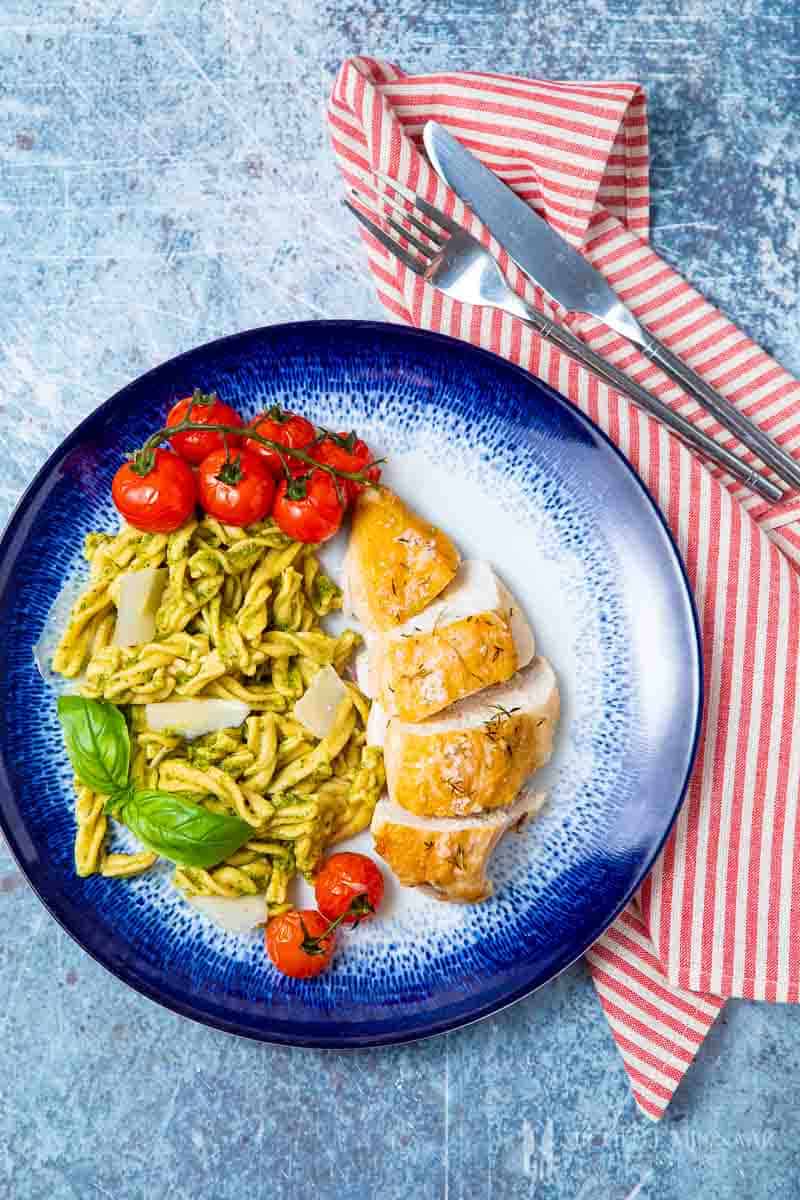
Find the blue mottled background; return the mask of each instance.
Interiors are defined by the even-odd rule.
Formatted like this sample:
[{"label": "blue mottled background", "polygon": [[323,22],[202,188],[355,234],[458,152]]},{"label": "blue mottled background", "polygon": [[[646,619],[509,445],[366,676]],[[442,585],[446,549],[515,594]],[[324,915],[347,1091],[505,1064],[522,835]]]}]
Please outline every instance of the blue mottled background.
[{"label": "blue mottled background", "polygon": [[[323,129],[322,104],[341,58],[356,51],[393,58],[412,70],[478,67],[554,77],[636,77],[648,91],[653,139],[654,246],[790,368],[800,373],[800,126],[800,17],[794,0],[425,0],[341,0],[0,0],[0,426],[4,446],[0,514],[5,517],[34,471],[80,417],[139,372],[193,345],[247,326],[298,318],[381,315],[364,277],[351,223],[337,205],[339,190]],[[345,1055],[254,1046],[183,1022],[126,989],[81,953],[47,916],[0,847],[0,1199],[13,1200],[316,1198],[320,1200],[555,1200],[793,1200],[800,1192],[800,1010],[734,1002],[727,1007],[658,1127],[639,1117],[585,971],[578,965],[538,994],[486,1023],[415,1047]]]}]

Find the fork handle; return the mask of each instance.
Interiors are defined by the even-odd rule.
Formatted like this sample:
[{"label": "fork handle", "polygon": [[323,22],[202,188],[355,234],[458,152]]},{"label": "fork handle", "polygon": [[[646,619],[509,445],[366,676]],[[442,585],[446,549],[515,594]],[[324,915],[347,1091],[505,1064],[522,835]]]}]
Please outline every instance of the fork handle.
[{"label": "fork handle", "polygon": [[752,450],[785,481],[795,487],[800,487],[800,465],[771,438],[760,429],[728,400],[707,384],[699,375],[653,335],[648,333],[644,344],[640,347],[645,356],[664,370],[684,391],[695,399],[729,430],[737,435],[740,441]]},{"label": "fork handle", "polygon": [[568,329],[550,320],[542,314],[526,305],[526,314],[515,313],[544,337],[571,356],[590,368],[599,376],[675,432],[684,441],[708,458],[714,460],[738,480],[765,499],[774,503],[783,499],[783,493],[778,487],[726,448],[707,435],[590,348]]}]

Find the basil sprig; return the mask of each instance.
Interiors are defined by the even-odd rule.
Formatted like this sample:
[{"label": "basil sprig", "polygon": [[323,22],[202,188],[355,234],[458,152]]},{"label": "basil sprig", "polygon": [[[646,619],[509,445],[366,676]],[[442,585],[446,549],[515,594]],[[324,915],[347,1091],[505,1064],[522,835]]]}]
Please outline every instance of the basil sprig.
[{"label": "basil sprig", "polygon": [[180,865],[202,868],[214,866],[240,848],[252,835],[252,826],[233,815],[213,813],[179,794],[150,789],[135,789],[129,786],[130,742],[127,726],[121,712],[112,703],[67,695],[58,700],[58,715],[63,728],[67,751],[76,775],[83,785],[108,796],[107,808],[133,832],[148,849]]}]

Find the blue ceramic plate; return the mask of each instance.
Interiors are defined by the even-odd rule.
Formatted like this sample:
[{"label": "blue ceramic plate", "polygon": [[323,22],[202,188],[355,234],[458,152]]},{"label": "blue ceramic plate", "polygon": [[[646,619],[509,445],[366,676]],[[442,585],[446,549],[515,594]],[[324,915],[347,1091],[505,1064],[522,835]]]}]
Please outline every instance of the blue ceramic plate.
[{"label": "blue ceramic plate", "polygon": [[[547,387],[491,354],[443,337],[383,324],[332,322],[271,327],[223,339],[165,363],[121,391],[85,420],[45,465],[22,500],[3,539],[0,573],[0,675],[4,689],[0,750],[1,827],[24,872],[49,910],[88,952],[126,983],[175,1011],[227,1031],[274,1042],[340,1047],[400,1042],[444,1031],[482,1017],[529,993],[574,960],[601,934],[641,883],[671,827],[688,779],[700,721],[701,681],[697,625],[683,569],[669,533],[639,480],[601,432]],[[248,416],[275,402],[304,411],[322,425],[358,430],[388,461],[384,479],[455,538],[464,555],[491,560],[524,607],[561,683],[563,711],[556,753],[542,780],[551,797],[543,813],[520,835],[508,835],[493,858],[494,898],[474,907],[443,904],[409,889],[390,888],[385,914],[346,937],[329,973],[310,983],[284,979],[269,965],[260,937],[225,934],[188,906],[170,885],[168,864],[137,880],[78,879],[73,872],[73,797],[51,689],[35,668],[33,654],[58,595],[86,571],[80,552],[86,531],[116,527],[109,485],[122,456],[160,425],[169,402],[197,386],[214,389]]]}]

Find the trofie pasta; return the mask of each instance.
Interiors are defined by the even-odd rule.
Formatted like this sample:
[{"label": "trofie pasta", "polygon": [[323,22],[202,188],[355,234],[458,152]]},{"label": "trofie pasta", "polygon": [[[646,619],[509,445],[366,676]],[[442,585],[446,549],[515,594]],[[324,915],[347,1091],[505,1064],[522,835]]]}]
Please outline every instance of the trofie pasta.
[{"label": "trofie pasta", "polygon": [[[147,533],[125,524],[117,534],[92,533],[85,540],[90,582],[75,605],[53,661],[53,670],[80,683],[81,695],[122,706],[131,739],[130,781],[134,787],[178,793],[211,812],[232,814],[252,827],[252,838],[228,858],[209,868],[177,866],[173,882],[187,894],[227,897],[265,894],[270,916],[290,909],[286,891],[297,871],[311,878],[325,848],[368,827],[384,781],[381,749],[365,745],[370,702],[346,679],[346,696],[326,737],[318,739],[291,715],[319,669],[331,664],[341,676],[360,638],[351,630],[332,637],[321,629],[321,619],[341,606],[341,591],[321,569],[313,544],[293,540],[268,518],[246,527],[231,526],[208,514],[169,533]],[[76,869],[80,875],[132,876],[152,868],[156,853],[107,853],[106,797],[76,782]],[[120,573],[164,566],[168,574],[155,617],[155,637],[142,645],[124,646],[115,644],[116,611],[113,586]],[[243,701],[251,711],[242,725],[187,740],[176,730],[147,728],[145,705],[191,698]]]},{"label": "trofie pasta", "polygon": [[[331,960],[339,924],[356,925],[375,914],[383,896],[383,877],[372,859],[349,850],[324,857],[327,848],[368,828],[384,783],[383,750],[366,742],[371,703],[344,673],[361,637],[351,629],[334,636],[321,627],[324,617],[342,606],[342,592],[320,567],[318,545],[335,536],[356,499],[380,478],[380,463],[354,431],[338,433],[318,427],[302,416],[275,405],[246,425],[241,415],[215,393],[196,389],[171,407],[166,420],[114,473],[110,495],[124,523],[117,534],[90,533],[84,542],[90,577],[54,653],[52,669],[74,683],[56,702],[76,792],[76,874],[128,879],[148,871],[161,859],[174,865],[173,882],[194,908],[232,933],[246,933],[265,923],[264,947],[277,969],[296,978],[316,977]],[[295,909],[288,888],[299,873],[321,890],[320,911]],[[122,824],[141,846],[133,853],[109,849],[108,830]]]}]

